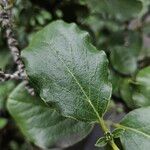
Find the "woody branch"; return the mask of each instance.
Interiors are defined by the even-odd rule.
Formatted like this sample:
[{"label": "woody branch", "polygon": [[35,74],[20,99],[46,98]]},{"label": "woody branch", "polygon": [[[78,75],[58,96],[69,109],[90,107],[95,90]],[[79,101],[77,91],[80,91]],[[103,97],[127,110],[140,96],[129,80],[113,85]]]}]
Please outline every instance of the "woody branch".
[{"label": "woody branch", "polygon": [[0,71],[0,81],[4,81],[8,80],[13,79],[17,80],[20,79],[26,83],[26,88],[32,96],[33,94],[34,96],[34,89],[29,86],[29,84],[27,76],[24,65],[21,58],[20,53],[20,51],[18,47],[18,42],[15,37],[14,34],[12,20],[12,14],[11,7],[9,7],[9,4],[7,0],[1,0],[1,6],[2,4],[0,11],[0,21],[2,28],[4,28],[6,36],[8,46],[15,63],[16,63],[17,67],[17,71],[15,73],[11,74],[6,74],[2,71]]}]

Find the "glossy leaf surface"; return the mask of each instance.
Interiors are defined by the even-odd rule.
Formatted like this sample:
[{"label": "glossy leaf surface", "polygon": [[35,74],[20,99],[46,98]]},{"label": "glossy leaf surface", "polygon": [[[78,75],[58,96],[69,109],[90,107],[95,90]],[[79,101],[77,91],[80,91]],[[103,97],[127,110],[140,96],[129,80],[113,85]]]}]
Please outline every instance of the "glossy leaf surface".
[{"label": "glossy leaf surface", "polygon": [[92,128],[92,125],[74,120],[72,119],[61,117],[54,109],[50,108],[38,97],[34,97],[30,96],[24,88],[24,84],[21,84],[12,92],[8,100],[7,106],[10,113],[13,117],[23,133],[26,137],[28,140],[41,147],[45,149],[45,148],[56,147],[58,148],[67,147],[74,144],[78,142],[84,138],[88,135]]},{"label": "glossy leaf surface", "polygon": [[65,116],[74,118],[80,120],[92,122],[94,121],[98,121],[105,112],[111,95],[111,85],[108,80],[108,61],[104,52],[103,51],[99,51],[90,43],[88,33],[80,30],[75,24],[68,24],[62,21],[57,21],[52,23],[39,32],[34,36],[32,41],[30,45],[23,51],[22,55],[24,59],[28,76],[30,80],[32,85],[37,91],[40,95],[43,100],[47,103],[54,106]]},{"label": "glossy leaf surface", "polygon": [[125,150],[145,150],[149,149],[150,145],[150,111],[150,107],[147,107],[143,108],[137,109],[131,112],[125,116],[118,127],[119,127],[126,130],[121,134],[120,138],[122,143]]}]

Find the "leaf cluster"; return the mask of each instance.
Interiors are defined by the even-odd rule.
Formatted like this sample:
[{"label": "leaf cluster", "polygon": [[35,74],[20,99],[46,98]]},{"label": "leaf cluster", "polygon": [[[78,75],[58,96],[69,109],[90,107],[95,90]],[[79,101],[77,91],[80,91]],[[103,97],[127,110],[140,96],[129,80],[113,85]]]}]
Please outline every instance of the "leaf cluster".
[{"label": "leaf cluster", "polygon": [[[16,123],[24,137],[31,143],[42,149],[51,149],[55,148],[64,149],[69,147],[77,143],[87,137],[92,131],[94,126],[98,124],[103,132],[103,136],[97,139],[95,146],[99,148],[104,147],[104,149],[143,150],[148,150],[150,146],[150,49],[150,45],[146,44],[146,39],[149,39],[149,8],[150,4],[149,0],[81,0],[69,0],[59,1],[55,0],[33,1],[35,0],[27,1],[16,0],[13,7],[13,12],[16,34],[18,38],[21,51],[21,56],[24,62],[30,84],[35,89],[36,95],[32,96],[28,94],[24,87],[24,83],[9,81],[5,83],[0,83],[0,109],[5,115],[0,116],[0,130],[5,130],[9,125],[10,120]],[[12,59],[9,53],[4,35],[3,28],[0,31],[0,68],[6,72],[15,70],[16,65],[12,63]],[[125,115],[118,122],[114,121],[110,116],[112,113]],[[11,149],[20,149],[18,143],[8,144]],[[21,149],[31,149],[23,146]],[[8,116],[8,111],[12,117]]]}]

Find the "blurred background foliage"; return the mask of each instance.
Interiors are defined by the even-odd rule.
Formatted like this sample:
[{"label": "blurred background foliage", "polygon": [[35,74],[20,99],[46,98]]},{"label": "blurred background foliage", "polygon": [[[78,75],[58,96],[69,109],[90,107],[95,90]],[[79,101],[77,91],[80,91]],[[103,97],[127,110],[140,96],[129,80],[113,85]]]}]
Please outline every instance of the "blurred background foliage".
[{"label": "blurred background foliage", "polygon": [[[74,22],[78,24],[81,29],[86,30],[90,33],[92,42],[99,50],[105,50],[110,62],[110,78],[113,88],[112,98],[116,105],[121,105],[125,108],[123,113],[126,113],[133,109],[144,106],[150,105],[150,0],[16,0],[13,7],[14,27],[17,39],[21,50],[27,46],[35,32],[39,30],[54,20],[61,19],[67,22]],[[4,84],[0,82],[0,149],[9,150],[22,150],[39,149],[26,141],[22,135],[18,130],[14,122],[9,115],[5,106],[8,95],[18,83],[10,81]],[[14,71],[16,67],[12,60],[11,56],[8,49],[3,29],[1,27],[0,32],[0,68],[4,71],[9,73]],[[93,143],[93,134],[97,134],[93,131],[92,135],[79,144],[80,148],[77,146],[69,149],[86,149],[84,150],[92,149],[88,143]],[[118,109],[116,110],[122,113],[123,109]],[[110,117],[108,112],[107,117]]]}]

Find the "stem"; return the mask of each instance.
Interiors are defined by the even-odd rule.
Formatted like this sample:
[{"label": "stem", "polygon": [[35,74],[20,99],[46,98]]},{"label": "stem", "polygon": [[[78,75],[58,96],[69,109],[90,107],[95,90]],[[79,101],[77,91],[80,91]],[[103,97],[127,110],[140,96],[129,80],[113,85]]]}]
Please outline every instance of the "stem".
[{"label": "stem", "polygon": [[7,74],[0,70],[0,81],[3,82],[9,80],[14,80],[12,79],[19,80],[22,78],[19,76],[19,72],[17,70],[15,73],[11,74]]},{"label": "stem", "polygon": [[123,127],[119,124],[117,123],[113,123],[112,121],[112,126],[116,128],[118,128]]},{"label": "stem", "polygon": [[109,130],[106,125],[102,117],[101,119],[100,117],[99,122],[100,126],[105,133],[108,132],[109,132]]},{"label": "stem", "polygon": [[119,149],[116,144],[115,144],[113,140],[111,141],[110,142],[111,147],[112,145],[113,150],[119,150]]},{"label": "stem", "polygon": [[[111,131],[107,128],[107,127],[104,120],[102,119],[104,118],[99,118],[99,122],[101,129],[105,132],[103,133],[107,133]],[[114,143],[113,139],[109,141],[109,145],[114,149],[112,150],[119,150],[119,149],[115,143]]]},{"label": "stem", "polygon": [[14,35],[13,25],[12,20],[12,11],[11,6],[12,8],[13,3],[10,4],[8,0],[4,0],[0,3],[2,3],[2,6],[0,6],[0,23],[5,30],[8,46],[13,57],[14,61],[17,65],[17,75],[15,72],[13,75],[9,74],[6,74],[2,72],[0,72],[0,81],[4,81],[10,79],[17,79],[19,75],[19,78],[22,78],[22,81],[26,82],[25,83],[26,88],[31,95],[35,95],[34,89],[31,87],[30,87],[27,75],[26,73],[24,64],[20,55],[20,51],[18,47],[18,42]]}]

